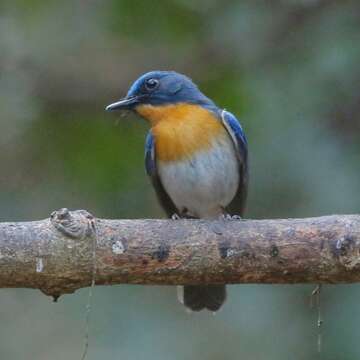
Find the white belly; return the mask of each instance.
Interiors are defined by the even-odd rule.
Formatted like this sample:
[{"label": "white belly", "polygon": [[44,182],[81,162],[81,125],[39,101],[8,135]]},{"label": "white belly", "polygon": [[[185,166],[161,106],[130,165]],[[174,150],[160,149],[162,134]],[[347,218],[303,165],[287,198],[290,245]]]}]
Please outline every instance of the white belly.
[{"label": "white belly", "polygon": [[224,208],[229,204],[236,194],[239,182],[239,172],[238,163],[235,152],[234,146],[228,136],[225,136],[215,142],[211,150],[199,152],[190,158],[179,161],[167,162],[163,162],[159,161],[157,165],[161,181],[166,191],[177,208],[180,214],[185,210],[188,215],[203,218],[215,217],[221,214]]}]

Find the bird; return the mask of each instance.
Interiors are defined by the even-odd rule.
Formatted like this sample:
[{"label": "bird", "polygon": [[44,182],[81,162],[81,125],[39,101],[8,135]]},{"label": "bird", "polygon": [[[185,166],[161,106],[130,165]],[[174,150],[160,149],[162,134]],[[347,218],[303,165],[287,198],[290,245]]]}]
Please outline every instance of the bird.
[{"label": "bird", "polygon": [[[246,202],[248,185],[248,146],[246,136],[238,119],[230,112],[217,106],[211,99],[204,95],[189,77],[174,71],[150,71],[140,76],[130,87],[125,97],[109,105],[105,109],[109,111],[119,110],[132,111],[149,122],[150,128],[145,141],[145,168],[155,190],[159,202],[169,218],[214,219],[232,220],[243,216]],[[203,285],[186,285],[180,288],[179,299],[190,311],[199,311],[205,309],[216,313],[226,300],[226,285],[210,284]]]}]

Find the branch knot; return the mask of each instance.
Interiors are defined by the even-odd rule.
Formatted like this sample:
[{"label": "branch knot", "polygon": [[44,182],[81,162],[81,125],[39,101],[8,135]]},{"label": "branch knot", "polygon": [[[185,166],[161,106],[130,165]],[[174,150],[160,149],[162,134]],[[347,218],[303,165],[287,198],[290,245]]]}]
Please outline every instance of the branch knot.
[{"label": "branch knot", "polygon": [[51,222],[56,229],[66,236],[73,239],[83,239],[90,236],[94,233],[95,229],[94,223],[96,219],[90,213],[84,210],[69,211],[66,207],[61,209],[53,212],[50,217]]}]

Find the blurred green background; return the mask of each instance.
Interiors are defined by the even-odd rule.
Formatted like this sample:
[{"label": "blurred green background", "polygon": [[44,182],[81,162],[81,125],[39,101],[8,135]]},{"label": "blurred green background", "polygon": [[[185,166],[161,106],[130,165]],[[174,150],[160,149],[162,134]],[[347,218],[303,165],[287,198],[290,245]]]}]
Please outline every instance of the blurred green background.
[{"label": "blurred green background", "polygon": [[[186,73],[220,106],[232,111],[240,118],[248,137],[250,149],[251,183],[247,217],[257,218],[300,217],[359,212],[360,152],[360,3],[356,1],[283,0],[279,1],[162,0],[146,1],[119,0],[105,1],[0,0],[0,186],[0,221],[15,221],[45,218],[55,209],[66,207],[74,209],[84,208],[99,217],[118,218],[163,217],[143,168],[143,145],[147,127],[145,122],[132,116],[123,118],[103,111],[105,105],[123,96],[131,82],[144,72],[155,69],[170,69]],[[360,287],[356,285],[325,286],[322,295],[322,309],[324,318],[322,352],[317,352],[317,311],[309,307],[309,299],[313,286],[276,286],[245,285],[229,287],[229,301],[216,316],[206,313],[188,315],[177,302],[174,287],[119,286],[95,288],[90,323],[89,360],[132,359],[136,360],[169,359],[239,359],[258,360],[319,359],[342,360],[359,358]],[[7,360],[47,360],[80,359],[83,348],[85,308],[88,290],[84,289],[73,295],[63,296],[56,304],[36,290],[0,290],[0,358]]]}]

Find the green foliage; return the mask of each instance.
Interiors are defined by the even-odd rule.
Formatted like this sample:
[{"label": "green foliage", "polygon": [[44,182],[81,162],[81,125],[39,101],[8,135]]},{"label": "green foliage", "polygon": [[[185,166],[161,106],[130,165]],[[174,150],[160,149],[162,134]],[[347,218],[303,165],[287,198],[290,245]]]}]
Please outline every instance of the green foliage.
[{"label": "green foliage", "polygon": [[121,36],[128,37],[131,41],[142,42],[142,46],[150,48],[159,46],[159,42],[164,41],[175,47],[188,42],[195,42],[200,30],[203,20],[199,14],[179,1],[165,0],[154,1],[145,3],[129,0],[122,1],[112,1],[111,12],[111,23],[114,30]]}]

